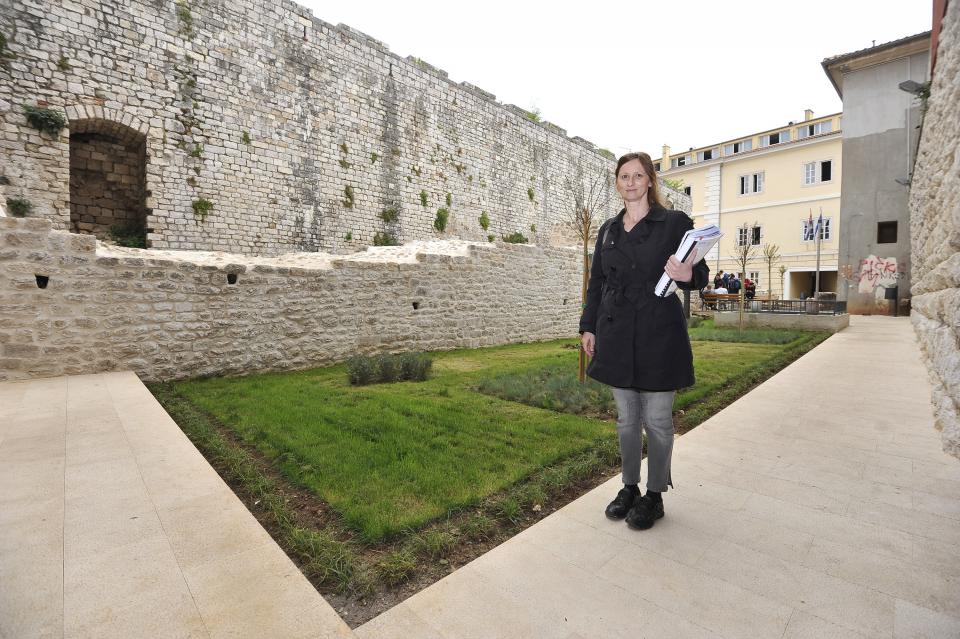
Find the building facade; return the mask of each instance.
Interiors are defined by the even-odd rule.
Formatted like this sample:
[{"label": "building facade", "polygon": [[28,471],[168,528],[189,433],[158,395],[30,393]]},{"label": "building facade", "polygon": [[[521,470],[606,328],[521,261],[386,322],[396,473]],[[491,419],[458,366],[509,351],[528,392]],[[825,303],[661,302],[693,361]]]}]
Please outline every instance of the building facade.
[{"label": "building facade", "polygon": [[930,31],[862,50],[829,58],[821,64],[843,101],[844,125],[842,196],[840,216],[844,232],[839,241],[839,261],[842,275],[837,297],[846,301],[849,312],[859,314],[889,314],[909,312],[912,264],[908,197],[922,117],[921,101],[918,96],[928,79]]},{"label": "building facade", "polygon": [[[839,218],[842,166],[841,113],[815,118],[808,109],[802,122],[790,122],[780,127],[673,154],[667,145],[656,164],[664,179],[678,187],[692,197],[692,215],[697,226],[716,224],[725,235],[707,258],[712,271],[736,272],[755,281],[758,293],[792,300],[813,295],[817,287],[817,244],[810,221],[823,218],[820,246],[819,292],[837,291]],[[754,246],[753,254],[744,274],[735,257],[744,243]],[[767,260],[764,249],[776,245],[776,258]]]}]

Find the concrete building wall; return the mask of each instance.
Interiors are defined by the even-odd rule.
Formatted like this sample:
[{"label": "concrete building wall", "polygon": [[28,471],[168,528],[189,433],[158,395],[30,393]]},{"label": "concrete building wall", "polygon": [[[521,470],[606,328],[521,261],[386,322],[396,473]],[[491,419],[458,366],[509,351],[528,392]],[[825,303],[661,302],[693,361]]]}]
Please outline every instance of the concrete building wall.
[{"label": "concrete building wall", "polygon": [[960,2],[951,2],[947,6],[940,33],[938,50],[909,198],[912,257],[912,312],[911,317],[932,381],[935,424],[942,433],[944,450],[960,458],[960,81]]},{"label": "concrete building wall", "polygon": [[[844,125],[841,224],[839,263],[842,276],[837,298],[847,301],[849,312],[860,314],[889,314],[893,312],[908,312],[911,276],[910,224],[907,203],[909,179],[918,137],[917,130],[921,117],[919,104],[913,95],[900,90],[898,84],[907,80],[926,82],[928,57],[927,53],[920,53],[843,74]],[[896,242],[881,242],[877,227],[880,222],[897,224]],[[891,287],[897,287],[897,300],[887,300]]]}]

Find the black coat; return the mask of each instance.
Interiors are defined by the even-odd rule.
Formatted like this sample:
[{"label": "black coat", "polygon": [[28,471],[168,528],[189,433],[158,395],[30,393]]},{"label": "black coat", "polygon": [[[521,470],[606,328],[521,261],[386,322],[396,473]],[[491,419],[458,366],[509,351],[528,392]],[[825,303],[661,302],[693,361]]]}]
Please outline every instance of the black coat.
[{"label": "black coat", "polygon": [[[657,297],[653,291],[669,258],[677,249],[684,233],[693,227],[693,220],[682,212],[655,207],[627,234],[623,226],[624,210],[601,225],[593,258],[585,306],[580,323],[580,331],[594,333],[596,337],[595,355],[586,372],[600,382],[617,387],[653,391],[674,390],[694,385],[694,375],[691,349],[681,302],[677,296]],[[709,281],[709,268],[702,259],[694,265],[692,281],[678,284],[680,289],[701,290]]]}]

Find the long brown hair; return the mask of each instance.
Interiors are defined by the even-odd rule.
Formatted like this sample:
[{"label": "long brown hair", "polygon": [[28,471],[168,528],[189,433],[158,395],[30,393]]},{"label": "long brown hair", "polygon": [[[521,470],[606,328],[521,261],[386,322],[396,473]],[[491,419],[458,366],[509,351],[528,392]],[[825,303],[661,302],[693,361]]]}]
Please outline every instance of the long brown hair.
[{"label": "long brown hair", "polygon": [[618,180],[619,172],[623,165],[632,160],[639,160],[651,183],[647,195],[648,203],[651,208],[655,207],[665,208],[660,196],[658,182],[657,173],[651,158],[647,153],[641,152],[628,153],[620,157],[617,163],[615,174],[615,181]]}]

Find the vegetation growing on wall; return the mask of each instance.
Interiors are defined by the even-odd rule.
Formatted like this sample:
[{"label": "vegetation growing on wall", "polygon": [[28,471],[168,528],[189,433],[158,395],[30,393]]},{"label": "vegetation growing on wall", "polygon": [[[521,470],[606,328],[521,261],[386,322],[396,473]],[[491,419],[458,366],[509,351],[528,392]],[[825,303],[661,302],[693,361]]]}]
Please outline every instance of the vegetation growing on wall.
[{"label": "vegetation growing on wall", "polygon": [[389,208],[385,209],[378,215],[385,223],[393,223],[397,221],[399,214],[398,210],[394,207]]},{"label": "vegetation growing on wall", "polygon": [[437,212],[436,217],[434,221],[434,228],[440,232],[444,232],[446,228],[449,218],[449,210],[446,208],[440,208]]},{"label": "vegetation growing on wall", "polygon": [[355,195],[353,187],[347,184],[344,189],[344,194],[345,198],[341,201],[346,208],[353,208],[355,201]]},{"label": "vegetation growing on wall", "polygon": [[503,241],[509,243],[521,243],[525,244],[528,243],[528,239],[521,233],[518,231],[502,237]]},{"label": "vegetation growing on wall", "polygon": [[422,207],[426,207],[428,202],[428,195],[426,191],[422,189],[419,196]]},{"label": "vegetation growing on wall", "polygon": [[6,198],[6,206],[9,213],[14,217],[27,217],[32,213],[33,207],[31,202],[22,198]]},{"label": "vegetation growing on wall", "polygon": [[194,34],[193,27],[193,20],[191,10],[186,0],[177,0],[177,6],[176,11],[179,24],[179,34],[191,39]]},{"label": "vegetation growing on wall", "polygon": [[61,130],[66,127],[67,123],[65,115],[52,109],[36,107],[24,105],[24,112],[29,124],[38,131],[48,133],[54,137],[58,136]]},{"label": "vegetation growing on wall", "polygon": [[480,227],[485,231],[489,229],[490,220],[488,214],[484,210],[479,218]]},{"label": "vegetation growing on wall", "polygon": [[213,207],[213,203],[209,200],[201,196],[201,197],[193,201],[192,206],[195,216],[200,218],[201,221],[205,221],[208,214]]},{"label": "vegetation growing on wall", "polygon": [[241,139],[244,145],[249,145],[251,144],[251,138],[248,131],[244,130],[242,133]]},{"label": "vegetation growing on wall", "polygon": [[377,232],[373,237],[374,246],[395,246],[399,245],[399,242],[395,235],[388,231],[384,231],[382,232]]}]

